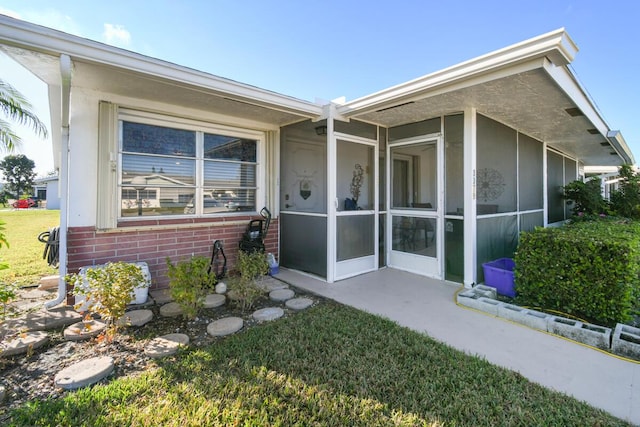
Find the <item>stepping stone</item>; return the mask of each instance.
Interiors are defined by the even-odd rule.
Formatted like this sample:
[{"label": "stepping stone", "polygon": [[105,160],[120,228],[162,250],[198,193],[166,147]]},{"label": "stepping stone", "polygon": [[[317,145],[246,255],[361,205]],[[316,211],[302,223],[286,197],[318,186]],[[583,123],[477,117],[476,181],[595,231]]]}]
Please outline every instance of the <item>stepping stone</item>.
[{"label": "stepping stone", "polygon": [[284,312],[282,308],[276,307],[269,307],[258,310],[253,313],[253,318],[260,322],[267,321],[271,321],[279,318],[283,316]]},{"label": "stepping stone", "polygon": [[277,289],[279,290],[274,290],[269,293],[269,296],[271,300],[276,301],[285,301],[290,299],[294,297],[295,295],[294,291],[290,289]]},{"label": "stepping stone", "polygon": [[55,386],[68,390],[76,389],[96,383],[113,372],[114,368],[114,358],[106,356],[101,356],[88,359],[74,364],[62,370],[54,377]]},{"label": "stepping stone", "polygon": [[149,357],[154,358],[159,358],[171,355],[177,352],[181,346],[187,346],[189,343],[189,337],[185,334],[174,333],[155,338],[148,343],[143,352]]},{"label": "stepping stone", "polygon": [[126,312],[124,316],[117,321],[118,326],[134,326],[138,327],[144,325],[153,319],[153,311],[146,309],[142,309],[138,310],[134,310]]},{"label": "stepping stone", "polygon": [[162,305],[167,303],[173,301],[173,298],[171,297],[170,290],[167,288],[158,290],[150,291],[149,290],[149,294],[158,305]]},{"label": "stepping stone", "polygon": [[205,309],[219,307],[225,304],[226,300],[226,299],[225,295],[219,294],[210,294],[205,297],[204,307]]},{"label": "stepping stone", "polygon": [[101,333],[106,329],[106,324],[96,320],[94,320],[87,322],[79,322],[72,325],[65,329],[63,334],[65,339],[69,341],[77,341],[89,339],[97,336]]},{"label": "stepping stone", "polygon": [[299,298],[294,298],[289,300],[285,302],[285,306],[293,310],[302,310],[310,307],[313,303],[312,299],[301,297]]},{"label": "stepping stone", "polygon": [[183,313],[182,309],[178,303],[174,302],[170,302],[160,307],[160,315],[164,317],[176,317],[182,315]]},{"label": "stepping stone", "polygon": [[270,292],[276,290],[284,289],[288,289],[289,287],[287,284],[278,280],[270,278],[266,278],[257,284],[257,286],[267,292]]},{"label": "stepping stone", "polygon": [[28,351],[36,349],[42,346],[48,342],[49,338],[48,333],[41,331],[37,331],[33,332],[28,332],[10,340],[0,344],[0,356],[10,356],[27,353]]},{"label": "stepping stone", "polygon": [[56,329],[70,325],[81,320],[83,316],[74,310],[72,306],[66,306],[57,308],[30,313],[25,316],[20,318],[7,320],[0,328],[0,332],[7,332],[19,330],[38,331]]},{"label": "stepping stone", "polygon": [[215,321],[210,323],[207,327],[207,331],[210,335],[215,336],[223,336],[227,335],[232,334],[243,328],[244,322],[242,318],[234,317],[227,317]]}]

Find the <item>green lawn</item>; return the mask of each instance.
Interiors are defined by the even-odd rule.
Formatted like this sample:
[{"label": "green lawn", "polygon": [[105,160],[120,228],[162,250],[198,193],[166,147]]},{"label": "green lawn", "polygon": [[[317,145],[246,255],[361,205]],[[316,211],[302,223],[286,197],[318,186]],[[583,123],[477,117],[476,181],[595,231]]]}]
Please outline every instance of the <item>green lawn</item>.
[{"label": "green lawn", "polygon": [[609,426],[627,424],[601,411],[530,382],[520,375],[464,354],[387,320],[332,302],[323,302],[318,306],[268,324],[258,326],[218,341],[206,349],[186,351],[173,358],[160,360],[158,369],[151,369],[139,377],[121,379],[68,394],[63,399],[31,402],[9,414],[12,425],[172,426],[230,425],[249,426],[352,426],[445,425],[468,426]]},{"label": "green lawn", "polygon": [[4,233],[9,243],[9,248],[3,247],[0,251],[0,259],[9,264],[9,270],[0,270],[0,281],[7,283],[16,283],[20,286],[28,286],[37,284],[40,278],[46,275],[57,274],[57,269],[50,267],[42,257],[45,245],[37,240],[38,235],[42,232],[59,225],[59,210],[26,209],[24,210],[0,210],[0,221],[5,222]]}]

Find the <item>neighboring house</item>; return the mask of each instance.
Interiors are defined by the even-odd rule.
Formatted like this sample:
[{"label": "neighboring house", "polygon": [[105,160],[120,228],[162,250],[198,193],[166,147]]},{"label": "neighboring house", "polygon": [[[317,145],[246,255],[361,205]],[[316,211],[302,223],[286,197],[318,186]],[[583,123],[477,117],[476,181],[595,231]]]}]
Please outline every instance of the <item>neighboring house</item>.
[{"label": "neighboring house", "polygon": [[60,205],[59,186],[60,184],[58,176],[47,176],[49,177],[38,178],[34,180],[33,191],[33,196],[38,202],[38,207],[45,208],[51,210],[56,210],[60,209]]},{"label": "neighboring house", "polygon": [[60,160],[61,196],[61,272],[111,260],[146,261],[151,268],[155,286],[166,286],[166,259],[209,254],[214,240],[223,240],[230,263],[234,264],[239,240],[249,220],[267,205],[274,217],[266,243],[267,251],[277,253],[282,266],[305,271],[330,282],[388,266],[469,285],[483,281],[481,263],[514,253],[519,231],[564,222],[570,212],[562,197],[562,186],[584,175],[584,166],[614,166],[635,161],[621,134],[611,130],[568,67],[578,50],[564,30],[558,30],[353,101],[318,105],[53,30],[2,16],[0,20],[0,48],[49,85],[55,158]]}]

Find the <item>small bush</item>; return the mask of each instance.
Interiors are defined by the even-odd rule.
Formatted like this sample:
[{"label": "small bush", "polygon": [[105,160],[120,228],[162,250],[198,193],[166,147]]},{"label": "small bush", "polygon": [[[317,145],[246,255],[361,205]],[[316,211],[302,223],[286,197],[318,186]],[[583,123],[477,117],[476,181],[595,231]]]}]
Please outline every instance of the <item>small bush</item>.
[{"label": "small bush", "polygon": [[580,222],[557,228],[548,228],[522,233],[515,257],[515,280],[518,303],[560,311],[606,325],[629,321],[640,303],[640,223],[616,220],[602,220],[589,222]]},{"label": "small bush", "polygon": [[576,180],[564,187],[565,198],[573,205],[572,208],[573,215],[597,215],[606,213],[609,209],[607,201],[602,197],[600,184],[600,180],[596,178],[592,178],[586,182]]},{"label": "small bush", "polygon": [[125,314],[127,305],[131,302],[134,289],[142,283],[146,283],[144,275],[140,266],[131,263],[121,262],[115,262],[87,269],[85,275],[87,285],[83,284],[83,277],[78,274],[70,274],[65,277],[66,282],[74,285],[73,295],[78,296],[84,296],[86,300],[76,305],[76,309],[87,302],[88,311],[98,315],[104,320],[107,326],[107,339],[112,340],[117,333],[118,325],[117,321]]},{"label": "small bush", "polygon": [[244,311],[251,309],[255,303],[264,293],[262,289],[258,287],[256,279],[268,272],[268,265],[265,254],[259,251],[248,253],[240,251],[238,257],[237,269],[240,276],[231,279],[230,284],[230,291],[233,299],[239,304],[240,308]]},{"label": "small bush", "polygon": [[209,274],[209,259],[202,256],[195,256],[188,260],[180,261],[174,266],[168,257],[167,260],[169,283],[171,296],[180,306],[185,317],[192,319],[196,317],[199,310],[203,307],[206,296],[209,293],[215,288],[216,280],[215,274]]}]

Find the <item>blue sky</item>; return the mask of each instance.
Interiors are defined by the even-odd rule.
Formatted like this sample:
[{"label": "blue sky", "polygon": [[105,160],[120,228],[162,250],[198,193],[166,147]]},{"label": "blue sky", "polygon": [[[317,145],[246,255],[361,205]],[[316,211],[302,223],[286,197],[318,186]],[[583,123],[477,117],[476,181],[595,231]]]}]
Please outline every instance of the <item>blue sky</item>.
[{"label": "blue sky", "polygon": [[[49,0],[0,0],[0,13],[238,81],[309,101],[334,99],[343,96],[351,100],[564,26],[580,49],[572,65],[574,71],[599,108],[611,128],[620,130],[636,157],[640,159],[640,11],[640,2],[632,0],[474,1],[421,1],[299,0],[281,1],[257,0],[161,1],[112,0],[108,2]],[[17,87],[29,98],[43,119],[48,115],[44,87],[0,55],[0,77]],[[36,138],[27,130],[19,129],[25,141],[21,152],[36,161],[36,169],[42,175],[53,168],[49,144]]]}]

